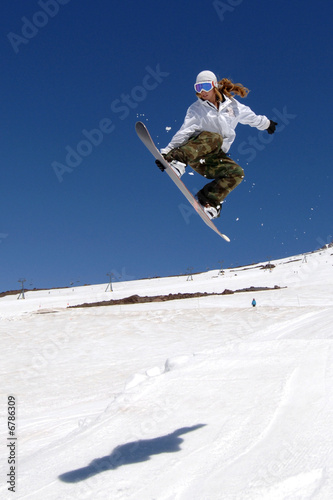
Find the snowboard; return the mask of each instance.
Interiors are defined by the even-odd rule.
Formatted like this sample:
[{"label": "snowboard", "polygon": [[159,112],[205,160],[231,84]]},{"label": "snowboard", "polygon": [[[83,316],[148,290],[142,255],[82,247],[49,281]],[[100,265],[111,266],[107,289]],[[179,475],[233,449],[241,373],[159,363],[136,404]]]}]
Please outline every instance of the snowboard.
[{"label": "snowboard", "polygon": [[135,126],[137,135],[146,147],[154,157],[162,163],[165,167],[165,171],[171,179],[176,185],[186,198],[204,222],[209,227],[216,233],[226,241],[230,243],[230,239],[225,235],[220,232],[212,221],[204,211],[202,207],[173,170],[169,164],[162,155],[155,145],[145,125],[141,122],[137,122]]}]

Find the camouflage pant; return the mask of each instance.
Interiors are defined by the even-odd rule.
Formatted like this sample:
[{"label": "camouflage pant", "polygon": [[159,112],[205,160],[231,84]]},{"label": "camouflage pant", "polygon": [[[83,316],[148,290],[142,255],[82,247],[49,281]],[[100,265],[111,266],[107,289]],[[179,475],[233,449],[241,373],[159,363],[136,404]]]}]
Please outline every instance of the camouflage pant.
[{"label": "camouflage pant", "polygon": [[234,188],[240,184],[244,177],[244,173],[243,169],[221,150],[223,139],[219,134],[210,132],[202,132],[198,136],[191,138],[188,142],[181,146],[170,151],[165,157],[167,161],[176,160],[188,165],[201,175],[209,179],[215,179],[206,185],[197,193],[198,200],[203,204],[208,203],[213,206],[218,206]]}]

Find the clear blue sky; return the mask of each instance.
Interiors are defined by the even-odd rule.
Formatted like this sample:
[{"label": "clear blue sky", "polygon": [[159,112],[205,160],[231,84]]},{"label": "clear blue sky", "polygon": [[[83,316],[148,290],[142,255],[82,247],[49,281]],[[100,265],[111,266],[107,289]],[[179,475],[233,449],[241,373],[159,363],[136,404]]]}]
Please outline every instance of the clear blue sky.
[{"label": "clear blue sky", "polygon": [[[148,1],[26,0],[3,0],[0,7],[1,49],[0,220],[0,291],[16,288],[18,279],[26,277],[26,285],[39,288],[108,281],[106,273],[113,272],[118,280],[184,273],[190,268],[197,272],[224,266],[239,265],[310,251],[332,240],[332,83],[332,30],[333,4],[325,0],[263,2],[259,0],[228,0],[217,2],[169,0],[165,2]],[[135,135],[134,124],[139,119],[144,121],[160,147],[164,147],[181,125],[188,107],[196,99],[193,88],[196,73],[206,69],[214,71],[220,78],[227,77],[252,89],[245,101],[257,114],[264,114],[280,123],[273,137],[239,124],[230,155],[245,168],[246,179],[228,198],[216,226],[231,238],[231,244],[221,240],[195,215],[190,213],[186,200],[166,176],[157,169],[152,158]],[[190,189],[201,189],[204,178],[186,174],[183,179]]]}]

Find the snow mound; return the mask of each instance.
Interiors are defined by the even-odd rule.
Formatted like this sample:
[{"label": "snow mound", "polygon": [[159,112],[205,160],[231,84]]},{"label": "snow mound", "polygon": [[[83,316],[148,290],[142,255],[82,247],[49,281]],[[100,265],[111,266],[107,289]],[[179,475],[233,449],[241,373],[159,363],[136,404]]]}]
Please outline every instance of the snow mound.
[{"label": "snow mound", "polygon": [[156,367],[151,368],[147,370],[146,371],[146,375],[149,377],[154,377],[158,376],[162,374],[162,372],[160,368],[156,366]]},{"label": "snow mound", "polygon": [[182,356],[171,357],[173,358],[168,358],[165,363],[165,372],[169,372],[179,368],[183,366],[189,362],[193,357],[195,355],[180,355]]},{"label": "snow mound", "polygon": [[138,374],[138,373],[131,377],[125,385],[125,390],[133,388],[146,381],[147,380],[147,376],[143,374]]}]

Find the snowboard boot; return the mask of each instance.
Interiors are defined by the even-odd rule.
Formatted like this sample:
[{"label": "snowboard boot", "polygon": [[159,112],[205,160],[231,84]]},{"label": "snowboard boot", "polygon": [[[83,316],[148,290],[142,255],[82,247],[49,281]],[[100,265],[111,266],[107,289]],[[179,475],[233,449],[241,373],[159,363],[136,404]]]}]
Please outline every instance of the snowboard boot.
[{"label": "snowboard boot", "polygon": [[185,172],[186,164],[183,163],[179,161],[174,160],[170,162],[170,165],[173,170],[177,175],[180,178]]},{"label": "snowboard boot", "polygon": [[218,205],[215,207],[207,203],[207,204],[203,206],[204,211],[208,216],[211,219],[219,218],[221,210],[221,205]]},{"label": "snowboard boot", "polygon": [[207,202],[200,201],[197,196],[197,199],[199,203],[208,217],[211,219],[219,218],[222,207],[222,202],[219,204],[215,206],[214,206]]},{"label": "snowboard boot", "polygon": [[[174,160],[169,163],[169,164],[173,170],[179,178],[185,173],[186,164],[183,163],[175,160]],[[166,167],[164,166],[160,160],[155,160],[155,162],[158,167],[162,172],[164,171]]]}]

